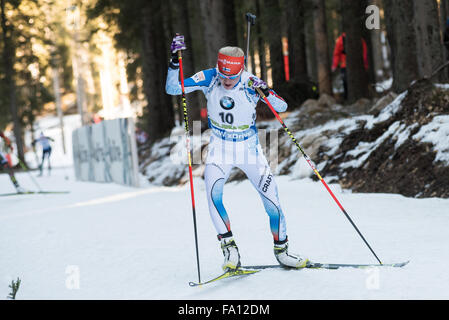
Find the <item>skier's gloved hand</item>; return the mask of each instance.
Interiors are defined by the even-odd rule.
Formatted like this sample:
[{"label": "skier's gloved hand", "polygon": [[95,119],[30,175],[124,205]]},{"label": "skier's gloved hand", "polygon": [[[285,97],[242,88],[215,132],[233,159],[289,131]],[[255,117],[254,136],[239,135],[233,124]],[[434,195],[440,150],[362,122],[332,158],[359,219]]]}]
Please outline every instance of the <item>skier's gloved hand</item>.
[{"label": "skier's gloved hand", "polygon": [[179,34],[176,34],[172,41],[170,48],[172,55],[170,62],[170,67],[171,69],[175,69],[179,68],[178,51],[183,50],[187,49],[186,48],[184,41],[184,36]]},{"label": "skier's gloved hand", "polygon": [[269,89],[266,83],[262,80],[258,78],[254,77],[250,77],[248,83],[249,87],[256,91],[257,91],[256,88],[259,88],[263,92],[265,96],[268,96],[269,94]]},{"label": "skier's gloved hand", "polygon": [[174,54],[181,50],[185,50],[186,48],[184,41],[184,36],[179,34],[176,34],[176,35],[173,39],[171,46],[171,50],[172,54]]}]

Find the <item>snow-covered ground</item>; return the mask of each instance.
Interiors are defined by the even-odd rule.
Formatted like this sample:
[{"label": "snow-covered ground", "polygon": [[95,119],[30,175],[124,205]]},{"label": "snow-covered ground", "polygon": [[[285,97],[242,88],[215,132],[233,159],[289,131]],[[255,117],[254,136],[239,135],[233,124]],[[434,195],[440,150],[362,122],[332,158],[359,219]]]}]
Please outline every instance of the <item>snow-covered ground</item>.
[{"label": "snow-covered ground", "polygon": [[[449,275],[446,271],[449,259],[447,231],[449,227],[449,200],[437,199],[413,199],[391,194],[353,194],[331,185],[337,196],[381,259],[386,263],[411,260],[405,268],[318,270],[287,271],[283,270],[266,270],[244,278],[234,278],[195,288],[189,287],[188,282],[197,280],[192,216],[188,186],[171,188],[150,186],[137,189],[111,184],[86,183],[74,181],[72,169],[62,168],[54,170],[51,177],[45,175],[37,180],[44,190],[69,190],[71,194],[27,195],[0,197],[0,299],[5,299],[11,290],[7,286],[18,277],[22,282],[16,299],[303,299],[449,299]],[[320,183],[308,179],[294,180],[287,176],[276,177],[286,218],[291,251],[306,255],[314,261],[340,263],[375,263],[374,258]],[[225,186],[224,202],[230,215],[233,232],[241,253],[243,264],[272,264],[276,262],[272,252],[272,240],[267,218],[259,197],[248,181],[240,183],[230,183]],[[203,180],[196,179],[195,186],[202,280],[219,275],[222,256],[212,223],[209,218]],[[0,194],[14,191],[6,174],[0,174]],[[36,189],[27,173],[21,173],[16,176],[25,188]]]}]

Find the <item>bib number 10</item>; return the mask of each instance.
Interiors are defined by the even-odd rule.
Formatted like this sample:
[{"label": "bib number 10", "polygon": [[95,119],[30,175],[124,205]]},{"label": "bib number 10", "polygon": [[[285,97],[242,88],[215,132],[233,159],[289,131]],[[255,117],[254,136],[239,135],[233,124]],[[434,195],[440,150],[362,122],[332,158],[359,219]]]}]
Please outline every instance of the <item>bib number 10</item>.
[{"label": "bib number 10", "polygon": [[220,116],[223,123],[225,122],[229,124],[233,124],[234,120],[233,114],[231,113],[226,113],[223,112],[219,113],[219,115]]}]

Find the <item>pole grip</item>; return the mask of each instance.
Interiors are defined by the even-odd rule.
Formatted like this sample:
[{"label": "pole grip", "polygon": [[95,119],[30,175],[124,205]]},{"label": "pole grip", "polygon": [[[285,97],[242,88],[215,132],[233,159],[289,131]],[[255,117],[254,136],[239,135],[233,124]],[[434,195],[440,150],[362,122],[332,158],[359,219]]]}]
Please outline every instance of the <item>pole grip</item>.
[{"label": "pole grip", "polygon": [[252,25],[255,25],[256,17],[257,16],[248,12],[245,16],[247,21]]}]

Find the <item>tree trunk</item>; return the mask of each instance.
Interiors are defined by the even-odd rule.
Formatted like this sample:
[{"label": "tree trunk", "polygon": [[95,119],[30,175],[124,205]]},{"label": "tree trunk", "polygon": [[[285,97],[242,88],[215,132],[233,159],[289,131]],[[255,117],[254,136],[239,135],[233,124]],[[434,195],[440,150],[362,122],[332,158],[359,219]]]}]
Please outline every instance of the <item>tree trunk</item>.
[{"label": "tree trunk", "polygon": [[[440,3],[440,25],[441,33],[443,36],[443,56],[445,61],[449,61],[449,52],[445,43],[444,42],[445,33],[447,26],[447,21],[449,17],[448,13],[449,9],[449,1],[447,0],[441,0]],[[446,68],[446,73],[445,73],[449,78],[449,69]]]},{"label": "tree trunk", "polygon": [[346,32],[346,40],[345,47],[346,53],[348,93],[348,102],[354,102],[361,98],[369,96],[369,90],[368,75],[364,67],[362,35],[362,28],[364,28],[364,10],[362,2],[346,0],[341,0],[342,8],[343,31]]},{"label": "tree trunk", "polygon": [[201,13],[198,9],[200,5],[200,0],[187,0],[187,7],[189,18],[189,27],[191,34],[190,38],[191,40],[191,46],[188,47],[187,50],[191,50],[194,57],[194,70],[199,70],[204,69],[212,67],[208,62],[207,58],[204,28],[208,26],[205,23],[202,19]]},{"label": "tree trunk", "polygon": [[[174,33],[179,33],[185,36],[185,42],[188,49],[183,51],[183,69],[185,77],[189,77],[196,72],[195,67],[196,66],[195,59],[192,48],[193,45],[190,27],[188,3],[184,1],[174,3],[174,0],[170,0],[170,4],[175,4],[170,6],[172,10],[172,18],[171,20]],[[190,93],[186,96],[187,102],[189,122],[189,128],[193,128],[193,121],[200,121],[200,116],[201,106],[205,104],[202,92],[198,91]],[[182,123],[182,116],[181,118],[180,117]]]},{"label": "tree trunk", "polygon": [[367,72],[369,87],[370,89],[372,84],[376,83],[376,71],[374,63],[374,50],[375,50],[373,42],[373,33],[378,30],[370,30],[365,27],[365,23],[367,16],[365,12],[366,7],[372,4],[377,4],[372,0],[363,0],[362,11],[362,38],[365,39],[367,47],[367,55],[368,63],[369,67]]},{"label": "tree trunk", "polygon": [[447,10],[447,2],[444,0],[440,0],[439,10],[440,20],[440,25],[441,29],[440,30],[442,34],[444,33],[446,24],[447,16],[446,14]]},{"label": "tree trunk", "polygon": [[238,46],[239,42],[238,43],[237,26],[235,12],[235,5],[234,0],[229,0],[227,1],[223,1],[225,2],[223,11],[225,20],[226,34],[225,32],[226,41],[225,39],[226,46]]},{"label": "tree trunk", "polygon": [[384,7],[389,9],[385,11],[387,35],[391,50],[391,61],[393,77],[393,83],[392,90],[398,93],[402,92],[408,88],[411,82],[418,79],[419,75],[417,57],[416,38],[414,25],[413,2],[409,0],[383,0]]},{"label": "tree trunk", "polygon": [[[267,64],[265,52],[265,43],[263,35],[262,23],[258,22],[260,23],[256,23],[257,44],[259,56],[260,64],[260,73],[259,77],[262,79],[267,80]],[[256,16],[259,17],[261,16],[261,10],[260,8],[262,4],[263,6],[263,0],[256,0]]]},{"label": "tree trunk", "polygon": [[[438,7],[436,0],[414,0],[415,26],[417,51],[420,55],[417,55],[419,72],[421,77],[427,77],[431,75],[433,71],[443,64],[444,60],[444,54],[440,29]],[[446,79],[442,71],[436,79],[443,81]]]},{"label": "tree trunk", "polygon": [[174,126],[174,113],[169,96],[161,88],[161,84],[165,83],[167,70],[167,62],[161,63],[169,60],[166,45],[166,40],[163,33],[159,32],[159,28],[163,23],[163,19],[162,0],[153,0],[143,10],[142,14],[143,24],[143,70],[144,90],[148,104],[145,109],[145,117],[147,125],[147,130],[151,141],[168,135]]},{"label": "tree trunk", "polygon": [[439,1],[440,5],[440,17],[443,28],[446,24],[446,22],[449,17],[449,0],[441,0]]},{"label": "tree trunk", "polygon": [[313,81],[317,83],[318,78],[317,73],[317,59],[315,42],[314,33],[314,25],[312,0],[303,0],[305,1],[304,5],[305,11],[304,10],[305,17],[304,21],[305,25],[305,33],[306,51],[307,67],[309,78]]},{"label": "tree trunk", "polygon": [[300,81],[304,80],[308,80],[307,69],[306,44],[305,37],[304,8],[304,1],[291,0],[287,0],[286,3],[288,14],[288,24],[289,50],[290,70],[292,77],[292,79]]},{"label": "tree trunk", "polygon": [[[366,40],[370,41],[372,49],[371,48],[372,56],[372,60],[370,64],[370,69],[372,70],[374,83],[380,81],[384,80],[385,75],[383,69],[384,63],[383,58],[381,36],[381,30],[378,29],[368,30]],[[375,5],[379,7],[381,2],[378,0],[371,0],[370,3]]]},{"label": "tree trunk", "polygon": [[22,131],[21,120],[19,116],[19,112],[17,103],[16,92],[15,74],[14,67],[15,49],[11,42],[12,29],[13,27],[10,20],[8,26],[5,11],[5,0],[1,0],[0,4],[1,8],[1,23],[3,39],[3,59],[5,76],[4,77],[4,85],[8,88],[9,108],[14,126],[13,128],[18,155],[18,158],[25,164],[24,153],[24,148],[22,136]]},{"label": "tree trunk", "polygon": [[319,90],[321,94],[333,95],[331,82],[330,63],[329,57],[328,38],[325,5],[324,0],[313,0],[313,16],[314,20],[315,42],[316,51],[317,59],[317,68],[318,84]]},{"label": "tree trunk", "polygon": [[217,55],[219,49],[225,46],[232,45],[231,43],[227,43],[227,34],[226,25],[227,23],[224,12],[227,8],[227,4],[220,0],[201,0],[199,3],[199,7],[201,14],[201,18],[205,27],[203,27],[205,49],[207,62],[210,67],[215,66],[217,62]]},{"label": "tree trunk", "polygon": [[281,8],[280,10],[279,0],[265,0],[262,14],[264,21],[267,25],[268,29],[265,35],[265,37],[269,45],[270,55],[270,64],[272,76],[273,87],[279,86],[285,82],[282,48],[282,43],[281,39],[282,37],[280,24],[281,14]]}]

